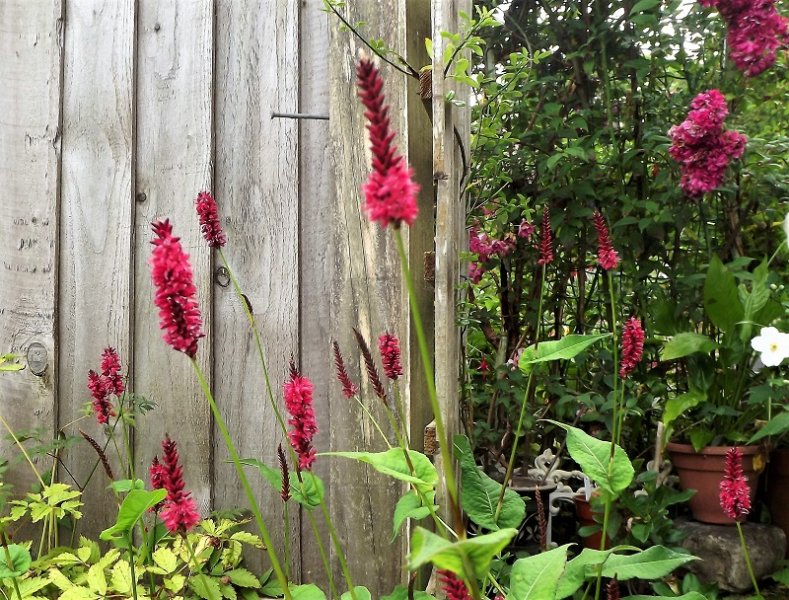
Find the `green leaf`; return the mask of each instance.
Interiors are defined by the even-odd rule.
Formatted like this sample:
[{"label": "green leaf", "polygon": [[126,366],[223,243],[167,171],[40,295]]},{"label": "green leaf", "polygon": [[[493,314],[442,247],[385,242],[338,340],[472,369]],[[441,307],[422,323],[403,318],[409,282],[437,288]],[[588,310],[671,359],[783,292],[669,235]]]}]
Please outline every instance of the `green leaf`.
[{"label": "green leaf", "polygon": [[596,567],[606,560],[613,550],[613,549],[602,551],[593,549],[585,548],[578,556],[567,562],[563,576],[560,580],[556,592],[556,599],[560,600],[564,598],[572,596],[583,584],[586,579],[587,567],[591,565]]},{"label": "green leaf", "polygon": [[219,582],[216,578],[210,577],[204,574],[197,574],[189,577],[189,585],[197,595],[205,600],[221,600],[222,596]]},{"label": "green leaf", "polygon": [[[421,527],[417,527],[411,537],[411,551],[408,556],[409,569],[414,570],[424,565],[431,563],[440,569],[445,569],[457,574],[466,579],[473,577],[482,578],[486,576],[493,558],[499,554],[503,548],[507,546],[517,533],[517,529],[501,529],[495,532],[459,541],[453,543]],[[474,573],[465,573],[464,564],[464,557],[474,569]]]},{"label": "green leaf", "polygon": [[[393,532],[392,541],[396,538],[405,519],[410,518],[416,520],[420,520],[430,515],[430,508],[423,505],[422,501],[413,489],[402,496],[398,501],[395,507],[393,519]],[[426,499],[432,502],[435,494],[431,491]],[[434,510],[438,510],[439,507],[434,505]]]},{"label": "green leaf", "polygon": [[601,340],[610,336],[612,334],[592,334],[588,335],[572,334],[566,336],[559,340],[542,342],[525,348],[519,360],[519,366],[521,370],[528,373],[530,365],[537,363],[573,358],[590,346]]},{"label": "green leaf", "polygon": [[[382,596],[380,600],[408,600],[409,596],[407,586],[399,585],[388,595]],[[435,600],[434,596],[431,595],[424,591],[418,590],[414,590],[414,600]]]},{"label": "green leaf", "polygon": [[[658,579],[669,574],[682,565],[698,559],[694,556],[677,552],[662,546],[654,546],[641,552],[629,555],[613,554],[603,564],[602,577],[614,578],[623,581],[635,578],[646,580]],[[592,568],[587,567],[587,575],[596,575],[596,567]]]},{"label": "green leaf", "polygon": [[58,598],[60,600],[94,600],[100,597],[87,588],[79,586],[73,586],[63,592]]},{"label": "green leaf", "polygon": [[26,547],[16,544],[9,544],[7,547],[11,560],[10,566],[5,555],[0,555],[0,579],[15,577],[19,577],[25,573],[29,568],[32,562],[31,556]]},{"label": "green leaf", "polygon": [[317,475],[307,471],[302,471],[301,475],[302,481],[299,481],[297,473],[290,473],[290,483],[292,498],[301,505],[311,510],[322,503],[325,493],[323,482]]},{"label": "green leaf", "polygon": [[333,456],[347,458],[366,463],[381,473],[416,486],[423,492],[433,491],[438,480],[437,471],[431,461],[423,454],[414,450],[408,450],[408,455],[415,472],[411,474],[403,449],[393,448],[386,451],[377,453],[365,452],[328,452],[319,454],[323,456]]},{"label": "green leaf", "polygon": [[155,564],[162,569],[167,574],[174,572],[178,565],[177,557],[173,551],[165,547],[160,547],[153,553],[152,557]]},{"label": "green leaf", "polygon": [[473,522],[480,526],[494,531],[503,528],[518,528],[525,518],[526,509],[524,500],[513,490],[509,488],[505,491],[501,510],[497,520],[495,514],[502,485],[491,478],[478,468],[474,459],[468,438],[462,435],[455,435],[454,440],[454,446],[461,470],[461,506]]},{"label": "green leaf", "polygon": [[772,574],[768,577],[786,586],[789,586],[789,566]]},{"label": "green leaf", "polygon": [[227,572],[225,574],[235,586],[247,588],[260,588],[261,584],[257,577],[253,573],[246,569],[242,568],[237,568]]},{"label": "green leaf", "polygon": [[622,600],[709,600],[707,596],[695,591],[690,592],[680,596],[676,596],[666,597],[668,596],[637,595],[627,596]]},{"label": "green leaf", "polygon": [[633,6],[630,12],[630,17],[637,14],[654,8],[660,4],[662,0],[641,0]]},{"label": "green leaf", "polygon": [[770,421],[748,440],[747,444],[749,445],[768,436],[781,435],[789,430],[789,411],[784,411],[773,417]]},{"label": "green leaf", "polygon": [[239,460],[240,464],[257,468],[260,473],[267,482],[277,491],[281,491],[282,481],[282,475],[280,470],[270,467],[258,459],[250,458],[244,458]]},{"label": "green leaf", "polygon": [[[371,600],[371,593],[366,587],[362,586],[354,586],[354,594],[357,600]],[[353,600],[353,596],[349,590],[341,595],[340,600]]]},{"label": "green leaf", "polygon": [[165,499],[167,494],[166,490],[161,489],[152,491],[140,490],[133,490],[123,499],[116,522],[113,526],[103,531],[100,535],[100,539],[104,541],[116,540],[122,537],[133,528],[138,520],[152,507]]},{"label": "green leaf", "polygon": [[717,348],[716,342],[707,336],[692,332],[684,332],[673,336],[663,347],[661,351],[661,360],[668,361],[684,357],[696,353],[708,353]]},{"label": "green leaf", "polygon": [[599,487],[615,497],[628,487],[634,476],[634,469],[624,450],[619,446],[615,445],[613,460],[609,470],[609,461],[612,443],[594,438],[578,428],[554,421],[549,421],[567,431],[566,442],[568,451],[573,459],[578,463],[585,475],[597,483]]},{"label": "green leaf", "polygon": [[667,401],[663,411],[662,419],[666,432],[667,437],[670,437],[671,426],[675,420],[681,416],[688,410],[700,404],[706,400],[707,396],[704,392],[697,390],[692,390],[688,392],[671,398]]},{"label": "green leaf", "polygon": [[143,481],[139,479],[133,480],[125,479],[111,482],[109,486],[112,490],[118,493],[125,493],[131,491],[132,489],[143,490],[145,489],[145,485]]},{"label": "green leaf", "polygon": [[565,568],[567,556],[567,549],[570,544],[518,560],[512,565],[510,595],[518,600],[540,600],[553,599],[556,594],[557,586]]},{"label": "green leaf", "polygon": [[737,323],[744,319],[744,310],[739,295],[734,276],[723,264],[717,256],[712,256],[704,284],[704,305],[706,313],[715,326],[725,333],[731,333]]},{"label": "green leaf", "polygon": [[294,585],[290,586],[290,590],[293,600],[326,600],[326,597],[323,591],[314,584],[306,584],[304,585]]},{"label": "green leaf", "polygon": [[89,588],[100,596],[104,596],[107,591],[107,583],[103,566],[99,564],[94,564],[89,568],[86,581]]}]

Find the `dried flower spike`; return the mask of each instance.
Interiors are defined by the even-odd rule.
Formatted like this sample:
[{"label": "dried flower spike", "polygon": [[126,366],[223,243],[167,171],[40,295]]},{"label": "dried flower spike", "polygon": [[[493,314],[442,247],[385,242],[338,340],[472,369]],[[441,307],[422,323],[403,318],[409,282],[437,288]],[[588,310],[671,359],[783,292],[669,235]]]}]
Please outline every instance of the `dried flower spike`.
[{"label": "dried flower spike", "polygon": [[359,96],[365,108],[372,153],[372,171],[363,187],[365,198],[365,209],[370,220],[379,222],[383,226],[393,225],[397,229],[403,221],[409,226],[413,224],[418,214],[417,196],[420,186],[413,181],[413,171],[397,153],[397,149],[392,142],[396,134],[390,129],[389,108],[385,103],[385,97],[383,91],[383,80],[378,69],[372,61],[363,58],[357,65],[357,84],[359,88]]},{"label": "dried flower spike", "polygon": [[107,456],[106,454],[97,441],[84,431],[80,429],[79,432],[82,436],[91,446],[97,454],[108,478],[112,481],[114,480],[114,475]]},{"label": "dried flower spike", "polygon": [[603,269],[608,270],[612,270],[617,268],[620,262],[620,258],[613,246],[610,237],[609,231],[604,218],[599,211],[595,211],[593,217],[593,221],[598,237],[599,247],[598,258],[598,262]]},{"label": "dried flower spike", "polygon": [[156,237],[152,242],[154,249],[150,260],[153,284],[155,288],[155,303],[159,310],[160,326],[165,342],[178,351],[183,352],[191,358],[195,358],[198,346],[198,340],[203,337],[201,316],[197,300],[197,289],[193,281],[193,277],[188,255],[183,250],[178,237],[173,236],[169,220],[153,222],[152,227]]},{"label": "dried flower spike", "polygon": [[625,378],[634,370],[643,357],[644,333],[640,320],[635,317],[631,317],[625,324],[622,335],[622,355],[620,363],[620,377]]},{"label": "dried flower spike", "polygon": [[291,498],[290,487],[289,470],[285,454],[282,448],[282,444],[280,443],[277,448],[277,454],[281,472],[281,486],[280,495],[284,503],[286,502]]},{"label": "dried flower spike", "polygon": [[537,262],[538,265],[546,265],[552,263],[554,259],[553,248],[553,237],[551,228],[550,211],[547,205],[544,205],[542,223],[540,233],[539,254],[540,256]]},{"label": "dried flower spike", "polygon": [[350,398],[354,396],[359,392],[359,388],[351,380],[346,368],[338,343],[334,340],[333,344],[333,348],[336,371],[338,380],[341,384],[343,389],[343,393],[346,398]]},{"label": "dried flower spike", "polygon": [[618,582],[615,578],[609,581],[606,587],[606,600],[621,600],[621,594]]},{"label": "dried flower spike", "polygon": [[384,373],[390,379],[395,380],[403,374],[403,370],[401,362],[401,356],[398,337],[386,332],[379,337],[378,343],[379,351],[381,356]]},{"label": "dried flower spike", "polygon": [[288,435],[291,445],[299,458],[298,469],[303,470],[310,470],[315,460],[315,451],[312,445],[313,438],[318,431],[313,408],[313,385],[309,379],[301,375],[291,362],[292,366],[290,376],[283,386],[286,409],[291,416],[288,423],[292,428]]},{"label": "dried flower spike", "polygon": [[185,484],[183,478],[183,470],[179,463],[179,455],[176,444],[167,434],[162,444],[163,454],[163,483],[167,493],[164,506],[160,513],[160,517],[170,533],[185,533],[200,521],[200,517],[195,501],[189,492],[184,492]]},{"label": "dried flower spike", "polygon": [[724,477],[720,484],[720,504],[723,511],[730,518],[738,520],[749,514],[751,506],[749,486],[743,472],[742,462],[743,458],[741,450],[737,447],[733,447],[726,454]]},{"label": "dried flower spike", "polygon": [[355,327],[353,331],[364,360],[367,373],[376,395],[383,401],[385,405],[389,405],[385,389],[381,380],[368,345],[361,333]]},{"label": "dried flower spike", "polygon": [[200,192],[197,197],[195,203],[200,222],[200,226],[203,236],[211,248],[220,248],[225,246],[227,239],[220,222],[217,203],[213,197],[209,192]]}]

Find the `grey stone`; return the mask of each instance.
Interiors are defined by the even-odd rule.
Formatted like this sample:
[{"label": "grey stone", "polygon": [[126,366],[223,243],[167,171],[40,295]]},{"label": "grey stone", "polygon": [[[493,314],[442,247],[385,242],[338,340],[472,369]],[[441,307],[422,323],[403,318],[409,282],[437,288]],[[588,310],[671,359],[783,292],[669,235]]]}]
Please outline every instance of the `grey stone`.
[{"label": "grey stone", "polygon": [[[681,545],[700,559],[687,565],[703,582],[715,583],[723,590],[738,592],[750,590],[752,586],[742,549],[737,529],[734,525],[717,525],[705,524],[693,521],[676,521],[675,526],[686,535]],[[776,571],[785,554],[787,541],[785,533],[776,526],[751,523],[743,523],[742,527],[755,575],[758,580]]]}]

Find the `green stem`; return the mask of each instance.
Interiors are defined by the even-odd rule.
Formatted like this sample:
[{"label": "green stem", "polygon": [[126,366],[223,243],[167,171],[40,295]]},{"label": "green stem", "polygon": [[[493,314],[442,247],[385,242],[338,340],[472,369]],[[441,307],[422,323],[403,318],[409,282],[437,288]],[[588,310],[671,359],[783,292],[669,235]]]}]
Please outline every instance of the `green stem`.
[{"label": "green stem", "polygon": [[367,416],[371,421],[381,436],[388,449],[392,449],[392,446],[379,424],[372,414],[359,397],[360,396],[354,396],[358,404]]},{"label": "green stem", "polygon": [[[8,541],[4,530],[0,530],[0,544],[2,545],[7,565],[9,571],[14,571],[14,563],[8,547]],[[16,576],[12,576],[11,579],[18,600],[22,600],[22,596],[18,584]]]},{"label": "green stem", "polygon": [[208,591],[208,579],[206,575],[202,570],[197,560],[195,551],[188,539],[187,534],[183,532],[182,538],[187,549],[189,554],[190,559],[194,565],[195,574],[202,579],[206,592]]},{"label": "green stem", "polygon": [[739,521],[735,521],[737,528],[742,549],[752,584],[757,595],[760,599],[762,597],[754,572],[753,568],[740,522]]},{"label": "green stem", "polygon": [[[136,480],[133,456],[128,432],[127,427],[125,422],[122,422],[121,425],[124,444],[124,448],[127,456],[128,466],[127,472],[131,480]],[[122,407],[120,411],[122,415]]]},{"label": "green stem", "polygon": [[291,577],[290,568],[291,558],[290,554],[289,527],[289,508],[288,501],[283,501],[283,526],[284,548],[285,576],[289,581]]},{"label": "green stem", "polygon": [[358,600],[355,591],[355,589],[347,563],[341,544],[326,504],[325,500],[321,498],[321,509],[329,532],[330,538],[337,554],[342,572],[348,586],[348,590],[352,600]]},{"label": "green stem", "polygon": [[25,448],[16,436],[14,432],[4,417],[0,413],[0,421],[12,438],[24,456],[43,489],[46,485],[31,459]]},{"label": "green stem", "polygon": [[193,357],[191,361],[203,392],[209,403],[213,415],[235,467],[262,538],[271,564],[280,585],[287,600],[292,600],[287,578],[283,571],[273,546],[268,529],[263,519],[261,511],[247,478],[235,447],[224,420],[214,400],[212,393],[199,366]]},{"label": "green stem", "polygon": [[311,510],[307,510],[306,513],[310,522],[313,533],[318,545],[319,554],[328,579],[330,590],[333,598],[338,598],[340,595],[335,584],[332,571],[320,533],[314,516]]},{"label": "green stem", "polygon": [[138,598],[137,593],[137,586],[135,566],[135,559],[131,531],[126,533],[126,538],[128,545],[129,560],[131,581],[132,595],[135,600]]},{"label": "green stem", "polygon": [[416,334],[431,406],[436,425],[436,432],[452,511],[455,521],[455,528],[461,537],[465,537],[458,500],[458,492],[452,455],[437,395],[434,376],[420,311],[409,266],[406,252],[400,228],[395,228],[394,235],[410,302],[412,320]]}]

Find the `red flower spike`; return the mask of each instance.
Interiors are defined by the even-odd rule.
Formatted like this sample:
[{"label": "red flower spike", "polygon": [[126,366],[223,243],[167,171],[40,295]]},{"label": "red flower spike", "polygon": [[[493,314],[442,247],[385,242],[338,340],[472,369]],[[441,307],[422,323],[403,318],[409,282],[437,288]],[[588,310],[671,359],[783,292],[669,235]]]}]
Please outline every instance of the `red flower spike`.
[{"label": "red flower spike", "polygon": [[197,293],[188,256],[183,250],[179,238],[172,235],[172,226],[168,220],[153,223],[152,227],[156,237],[152,242],[154,248],[150,261],[155,292],[154,302],[159,309],[160,326],[164,341],[177,351],[183,352],[193,359],[197,356],[198,340],[203,337],[201,316],[196,297]]},{"label": "red flower spike", "polygon": [[608,270],[616,269],[620,262],[620,257],[613,247],[608,229],[604,218],[599,211],[595,211],[593,218],[594,226],[597,232],[599,245],[598,262],[603,269]]},{"label": "red flower spike", "polygon": [[167,491],[167,496],[160,516],[166,527],[172,533],[185,533],[200,521],[200,516],[195,502],[190,493],[184,491],[185,485],[183,478],[183,470],[179,463],[179,454],[175,443],[167,434],[162,443],[163,455],[163,465],[162,476],[164,487]]},{"label": "red flower spike", "polygon": [[121,396],[125,390],[125,385],[121,373],[121,369],[120,360],[117,351],[110,346],[103,350],[101,366],[102,374],[106,380],[107,387],[117,396]]},{"label": "red flower spike", "polygon": [[446,596],[447,600],[471,600],[472,598],[464,582],[453,572],[446,570],[438,570],[438,580],[440,585]]},{"label": "red flower spike", "polygon": [[[155,455],[149,468],[149,478],[151,483],[152,489],[156,490],[165,488],[165,482],[167,475],[167,469],[159,461],[158,456]],[[158,512],[164,504],[164,500],[163,502],[158,503],[149,509],[150,512]]]},{"label": "red flower spike", "polygon": [[546,265],[552,263],[554,259],[553,248],[553,238],[550,219],[550,211],[547,205],[544,205],[543,214],[540,236],[539,251],[540,257],[537,262],[538,265]]},{"label": "red flower spike", "polygon": [[200,192],[197,197],[195,203],[200,222],[200,226],[203,236],[211,248],[220,248],[225,246],[227,239],[220,222],[217,203],[213,197],[209,192]]},{"label": "red flower spike", "polygon": [[742,462],[743,457],[740,448],[733,447],[726,454],[724,477],[720,484],[720,504],[723,511],[730,518],[738,520],[749,514],[751,506],[750,497],[750,490],[746,479],[743,473]]},{"label": "red flower spike", "polygon": [[622,354],[620,364],[620,377],[625,378],[632,372],[641,360],[643,355],[644,333],[640,320],[636,317],[632,317],[626,321],[623,331],[621,343],[622,345]]},{"label": "red flower spike", "polygon": [[296,370],[294,365],[291,371],[289,379],[283,386],[286,409],[291,416],[288,423],[292,428],[288,435],[290,443],[299,458],[298,470],[310,470],[315,460],[315,451],[312,445],[313,438],[318,431],[313,408],[313,385],[309,379],[303,376]]},{"label": "red flower spike", "polygon": [[394,380],[403,375],[403,368],[401,362],[401,356],[398,337],[386,332],[379,337],[378,345],[381,356],[384,373],[390,379]]},{"label": "red flower spike", "polygon": [[365,198],[365,209],[370,220],[379,222],[383,226],[392,225],[397,228],[404,222],[412,226],[418,214],[417,196],[420,186],[413,181],[413,171],[397,153],[397,149],[392,142],[396,134],[390,130],[389,108],[385,103],[385,97],[383,91],[383,80],[377,67],[370,60],[362,59],[357,65],[357,84],[359,88],[359,96],[366,109],[365,116],[367,120],[372,154],[372,171],[363,187]]},{"label": "red flower spike", "polygon": [[93,410],[98,423],[102,425],[108,424],[110,417],[115,416],[109,397],[111,391],[108,380],[91,369],[88,374],[88,381],[87,386],[93,398],[92,403]]},{"label": "red flower spike", "polygon": [[342,385],[344,397],[348,399],[356,395],[359,391],[358,386],[352,382],[347,372],[346,368],[338,343],[334,340],[333,347],[336,371],[338,380]]}]

